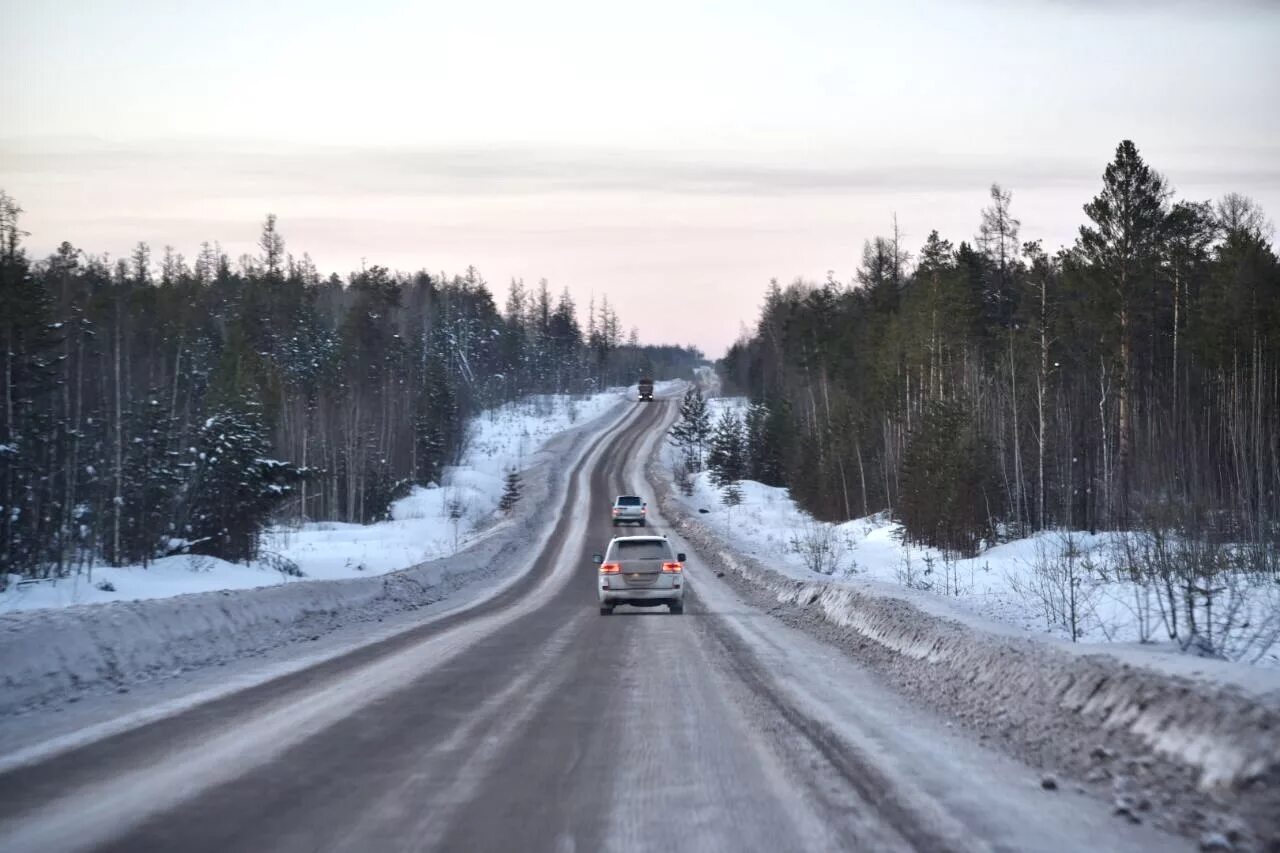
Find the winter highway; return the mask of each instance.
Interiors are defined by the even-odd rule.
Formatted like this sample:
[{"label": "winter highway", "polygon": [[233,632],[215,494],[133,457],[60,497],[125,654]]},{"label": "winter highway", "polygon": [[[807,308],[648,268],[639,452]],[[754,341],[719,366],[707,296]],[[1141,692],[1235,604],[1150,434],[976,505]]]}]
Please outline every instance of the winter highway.
[{"label": "winter highway", "polygon": [[657,516],[650,523],[688,553],[686,615],[621,607],[608,617],[598,614],[592,556],[613,535],[607,512],[615,493],[649,493],[642,464],[674,414],[672,401],[662,400],[633,410],[577,460],[561,507],[548,508],[549,536],[529,543],[530,570],[519,583],[468,609],[444,615],[322,662],[4,771],[0,778],[0,848],[7,850],[230,851],[573,850],[1178,850],[1186,842],[1115,818],[1106,805],[1070,790],[1044,791],[1039,774],[968,740],[944,720],[912,706],[847,655],[740,601]]}]

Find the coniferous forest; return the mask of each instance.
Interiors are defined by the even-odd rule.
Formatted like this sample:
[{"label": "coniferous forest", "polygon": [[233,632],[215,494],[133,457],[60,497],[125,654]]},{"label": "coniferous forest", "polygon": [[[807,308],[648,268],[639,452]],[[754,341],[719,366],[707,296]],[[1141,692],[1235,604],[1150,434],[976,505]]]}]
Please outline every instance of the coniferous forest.
[{"label": "coniferous forest", "polygon": [[721,366],[727,380],[753,398],[749,476],[787,488],[802,505],[824,519],[842,520],[890,510],[910,540],[970,555],[991,542],[1051,527],[1082,530],[1156,529],[1220,541],[1264,543],[1272,556],[1280,529],[1280,273],[1270,223],[1254,201],[1234,193],[1214,201],[1176,200],[1169,182],[1126,140],[1105,169],[1095,197],[1083,200],[1082,223],[1075,243],[1057,251],[1019,239],[1020,223],[1012,192],[993,185],[988,206],[975,216],[975,236],[930,234],[919,248],[906,246],[897,232],[866,242],[855,281],[770,285],[756,330],[732,347]]},{"label": "coniferous forest", "polygon": [[533,394],[578,394],[633,383],[641,372],[661,378],[685,373],[703,357],[694,348],[640,345],[604,298],[588,307],[585,326],[569,293],[512,281],[502,307],[474,267],[461,276],[395,273],[376,265],[346,276],[322,276],[308,256],[290,255],[273,215],[263,224],[258,253],[231,260],[216,243],[205,243],[191,262],[168,247],[157,257],[141,242],[129,258],[109,259],[64,243],[47,259],[27,256],[18,202],[0,192],[0,384],[4,408],[0,425],[0,589],[7,574],[44,578],[71,573],[95,561],[129,565],[181,550],[239,560],[255,556],[259,532],[271,519],[377,521],[410,485],[438,481],[443,467],[455,461],[466,439],[465,420],[480,410]]}]

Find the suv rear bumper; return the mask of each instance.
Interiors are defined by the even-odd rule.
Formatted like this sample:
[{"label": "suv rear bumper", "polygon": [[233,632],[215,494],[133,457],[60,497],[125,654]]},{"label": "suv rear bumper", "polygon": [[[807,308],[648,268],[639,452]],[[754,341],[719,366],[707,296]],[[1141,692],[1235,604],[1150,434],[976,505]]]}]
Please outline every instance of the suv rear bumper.
[{"label": "suv rear bumper", "polygon": [[615,604],[625,604],[631,601],[683,601],[684,590],[683,586],[677,587],[638,589],[623,589],[611,590],[602,588],[598,590],[598,596],[600,603]]}]

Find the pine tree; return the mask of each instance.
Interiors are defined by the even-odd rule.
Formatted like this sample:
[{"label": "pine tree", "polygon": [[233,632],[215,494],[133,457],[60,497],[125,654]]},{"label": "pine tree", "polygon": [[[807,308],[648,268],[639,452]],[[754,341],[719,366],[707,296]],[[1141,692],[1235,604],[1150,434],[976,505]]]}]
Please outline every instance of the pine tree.
[{"label": "pine tree", "polygon": [[997,498],[986,479],[991,465],[978,440],[969,414],[961,402],[936,401],[929,405],[910,439],[903,464],[901,493],[896,511],[908,540],[972,556],[983,542],[992,542],[994,535],[992,519],[998,516]]},{"label": "pine tree", "polygon": [[898,309],[903,271],[901,257],[892,240],[880,237],[864,242],[862,264],[856,274],[857,283],[863,288],[874,311],[887,316]]},{"label": "pine tree", "polygon": [[702,470],[704,449],[711,435],[711,424],[709,411],[700,389],[695,387],[689,389],[683,398],[678,419],[671,429],[669,435],[669,440],[685,452],[689,469],[693,474]]},{"label": "pine tree", "polygon": [[264,222],[258,244],[261,251],[259,259],[268,278],[273,279],[279,279],[282,275],[285,253],[285,245],[283,237],[276,228],[277,218],[274,214],[268,214]]},{"label": "pine tree", "polygon": [[785,404],[771,404],[757,401],[751,404],[744,418],[744,436],[746,459],[746,477],[770,486],[780,486],[784,484],[786,443],[791,430],[786,421]]},{"label": "pine tree", "polygon": [[420,484],[439,483],[445,466],[453,457],[461,441],[461,425],[455,398],[444,371],[437,360],[430,360],[424,372],[423,385],[417,396],[417,412],[415,416],[416,467],[414,478]]},{"label": "pine tree", "polygon": [[1018,263],[1019,245],[1017,240],[1020,221],[1009,213],[1013,193],[993,183],[990,189],[991,206],[982,211],[977,243],[986,259],[990,273],[983,300],[991,322],[1005,326],[1010,325],[1015,303],[1014,284]]},{"label": "pine tree", "polygon": [[1115,379],[1116,412],[1114,472],[1105,472],[1105,484],[1113,513],[1122,524],[1128,520],[1133,432],[1133,395],[1135,334],[1139,293],[1150,286],[1161,247],[1169,193],[1163,178],[1146,164],[1131,141],[1125,140],[1117,147],[1114,160],[1105,168],[1102,192],[1083,208],[1094,225],[1080,227],[1079,248],[1104,286],[1105,306],[1114,311],[1118,327],[1110,335],[1117,349]]},{"label": "pine tree", "polygon": [[522,489],[521,476],[517,469],[513,468],[506,473],[504,480],[504,490],[499,503],[499,509],[506,514],[511,514],[520,498]]},{"label": "pine tree", "polygon": [[166,539],[172,534],[173,514],[184,478],[179,453],[172,448],[175,426],[167,408],[161,405],[157,395],[136,404],[126,421],[129,440],[126,446],[122,501],[111,510],[121,514],[121,554],[108,556],[114,563],[123,564],[139,562],[145,564],[167,549]]},{"label": "pine tree", "polygon": [[238,408],[225,408],[209,417],[199,431],[194,457],[189,463],[192,473],[187,492],[188,512],[184,528],[190,552],[213,555],[231,561],[247,561],[256,557],[259,536],[273,510],[290,495],[307,472],[290,463],[269,458],[270,444],[265,424],[253,405],[243,405]]},{"label": "pine tree", "polygon": [[718,420],[709,441],[708,466],[712,480],[718,487],[743,479],[746,473],[747,465],[746,444],[742,422],[732,410],[724,410]]}]

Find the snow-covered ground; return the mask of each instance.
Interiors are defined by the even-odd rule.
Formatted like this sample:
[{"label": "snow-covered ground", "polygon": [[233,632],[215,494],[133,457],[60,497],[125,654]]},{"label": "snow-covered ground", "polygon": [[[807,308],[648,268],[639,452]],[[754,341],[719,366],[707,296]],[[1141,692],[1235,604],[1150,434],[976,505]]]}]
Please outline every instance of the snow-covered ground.
[{"label": "snow-covered ground", "polygon": [[[1154,592],[1126,579],[1117,569],[1126,540],[1125,534],[1051,531],[997,545],[970,559],[951,557],[933,548],[903,545],[901,526],[883,514],[836,524],[818,522],[797,506],[785,489],[750,481],[740,483],[742,502],[733,508],[724,505],[722,494],[705,471],[693,477],[693,494],[679,499],[740,549],[780,572],[801,580],[870,581],[905,587],[944,601],[950,610],[966,612],[1029,632],[1071,639],[1074,622],[1077,643],[1144,644],[1144,648],[1172,647],[1161,621],[1160,604]],[[1215,618],[1220,628],[1229,621],[1229,656],[1242,662],[1280,666],[1280,584],[1242,581],[1241,589],[1228,591],[1240,603],[1237,613],[1227,615],[1220,600]],[[726,408],[741,412],[747,404],[740,398],[719,398],[708,401],[713,425]],[[664,456],[670,466],[679,452],[668,444]]]},{"label": "snow-covered ground", "polygon": [[[58,580],[26,584],[13,583],[0,596],[0,613],[127,600],[162,598],[190,593],[263,587],[303,580],[328,580],[383,574],[451,554],[497,529],[491,522],[503,491],[506,471],[524,468],[528,458],[559,432],[594,419],[619,402],[624,390],[614,389],[589,396],[539,395],[482,413],[470,422],[461,464],[446,471],[441,484],[415,490],[392,506],[391,520],[368,525],[322,522],[272,528],[264,535],[261,559],[246,565],[193,554],[158,559],[147,566],[95,567],[92,571]],[[298,567],[303,577],[283,573],[276,566],[287,565],[281,558]]]}]

